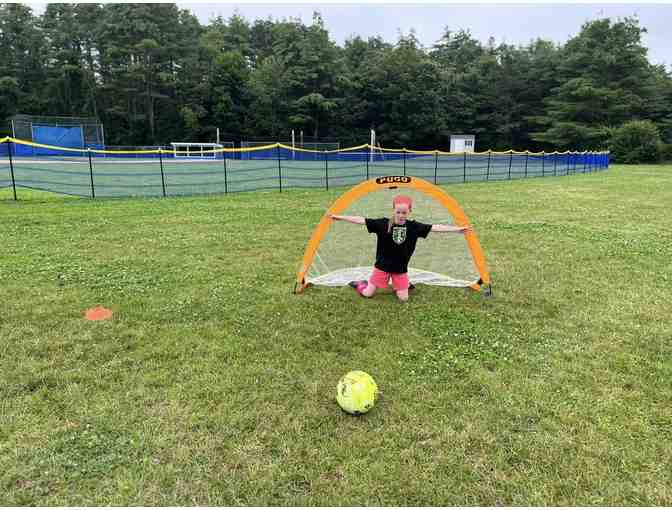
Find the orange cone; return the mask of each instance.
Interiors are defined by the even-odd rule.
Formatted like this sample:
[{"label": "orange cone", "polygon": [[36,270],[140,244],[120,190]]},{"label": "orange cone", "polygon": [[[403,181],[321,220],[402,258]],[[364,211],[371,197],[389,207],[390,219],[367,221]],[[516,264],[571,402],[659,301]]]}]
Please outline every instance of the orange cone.
[{"label": "orange cone", "polygon": [[88,309],[85,314],[85,319],[92,321],[106,320],[111,318],[113,314],[112,310],[99,306],[97,307]]}]

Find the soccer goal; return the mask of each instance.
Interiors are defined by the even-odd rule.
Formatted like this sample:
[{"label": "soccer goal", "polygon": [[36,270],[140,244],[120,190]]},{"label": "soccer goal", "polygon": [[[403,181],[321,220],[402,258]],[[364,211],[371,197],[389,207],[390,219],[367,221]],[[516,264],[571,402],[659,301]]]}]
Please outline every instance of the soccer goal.
[{"label": "soccer goal", "polygon": [[379,143],[376,138],[376,132],[372,129],[370,132],[369,155],[370,161],[372,163],[376,161],[385,161],[384,153]]},{"label": "soccer goal", "polygon": [[[175,159],[177,158],[217,159],[221,151],[218,149],[222,149],[226,146],[222,143],[185,142],[171,142]],[[233,143],[230,143],[229,147],[233,148]]]},{"label": "soccer goal", "polygon": [[[368,218],[390,218],[394,196],[401,193],[413,199],[413,214],[422,223],[466,225],[471,223],[458,203],[443,190],[420,178],[405,176],[388,176],[369,180],[357,185],[339,197],[326,212],[315,229],[307,245],[297,276],[295,292],[300,292],[309,285],[343,286],[352,281],[368,279],[372,270],[376,252],[376,238],[367,232],[365,227],[332,220],[330,214],[361,216]],[[485,286],[488,294],[490,290],[490,278],[483,253],[476,234],[473,230],[464,235],[448,235],[435,232],[419,242],[408,271],[410,282],[447,287],[467,287],[478,290]]]}]

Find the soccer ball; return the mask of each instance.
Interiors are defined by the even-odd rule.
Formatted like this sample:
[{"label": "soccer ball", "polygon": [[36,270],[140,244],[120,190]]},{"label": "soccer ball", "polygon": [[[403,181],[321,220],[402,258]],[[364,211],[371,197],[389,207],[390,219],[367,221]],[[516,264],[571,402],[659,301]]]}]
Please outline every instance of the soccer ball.
[{"label": "soccer ball", "polygon": [[378,393],[378,388],[372,377],[368,374],[362,371],[351,371],[342,377],[337,384],[337,394],[336,399],[341,408],[345,411],[351,414],[358,415],[366,413],[374,406]]}]

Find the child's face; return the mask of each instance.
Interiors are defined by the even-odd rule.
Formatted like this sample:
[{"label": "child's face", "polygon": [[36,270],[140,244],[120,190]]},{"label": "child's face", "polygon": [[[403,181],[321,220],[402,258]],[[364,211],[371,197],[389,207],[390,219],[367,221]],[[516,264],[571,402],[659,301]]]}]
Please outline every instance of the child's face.
[{"label": "child's face", "polygon": [[407,218],[410,213],[410,210],[407,204],[398,204],[394,206],[394,220],[396,224],[404,224]]}]

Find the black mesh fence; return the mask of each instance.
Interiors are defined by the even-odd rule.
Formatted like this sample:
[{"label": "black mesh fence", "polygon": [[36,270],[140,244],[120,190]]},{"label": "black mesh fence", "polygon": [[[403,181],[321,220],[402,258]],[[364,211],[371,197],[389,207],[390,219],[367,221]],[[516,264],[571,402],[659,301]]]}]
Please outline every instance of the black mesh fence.
[{"label": "black mesh fence", "polygon": [[146,196],[172,196],[264,190],[285,190],[295,188],[329,188],[351,186],[368,179],[387,175],[404,175],[422,178],[438,185],[465,182],[506,180],[597,172],[609,168],[609,152],[584,152],[544,153],[516,152],[448,153],[437,151],[398,151],[364,146],[348,149],[321,151],[302,150],[279,144],[244,149],[222,148],[207,154],[182,154],[172,148],[146,148],[142,150],[82,150],[48,146],[7,138],[0,141],[0,188],[11,188],[16,197],[23,188],[91,198]]}]

